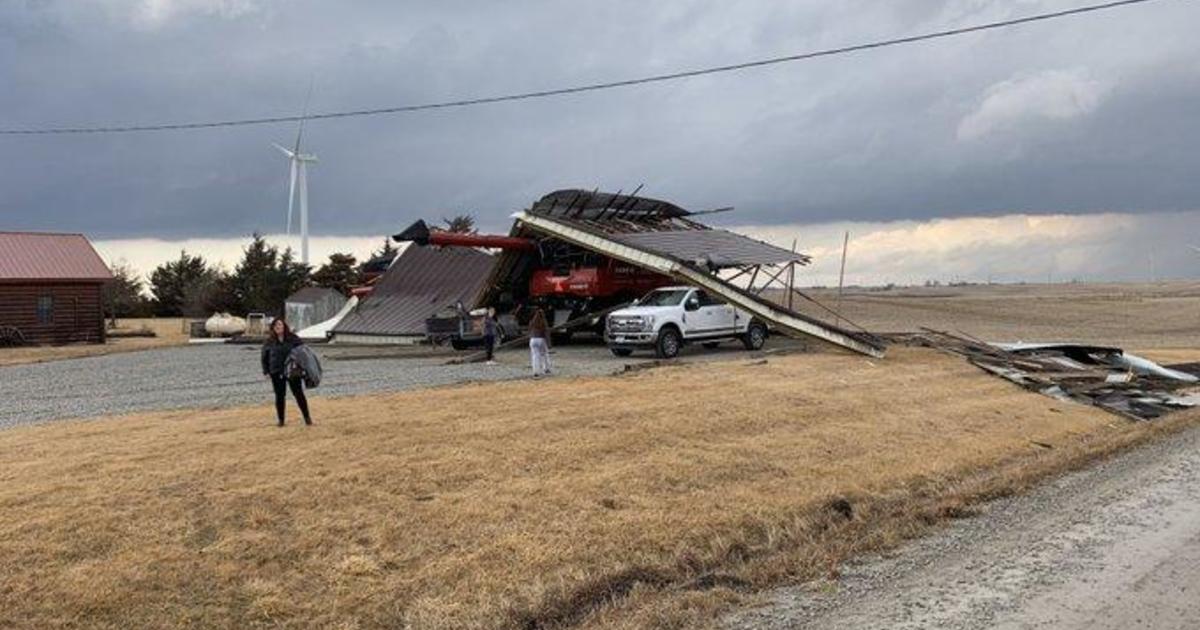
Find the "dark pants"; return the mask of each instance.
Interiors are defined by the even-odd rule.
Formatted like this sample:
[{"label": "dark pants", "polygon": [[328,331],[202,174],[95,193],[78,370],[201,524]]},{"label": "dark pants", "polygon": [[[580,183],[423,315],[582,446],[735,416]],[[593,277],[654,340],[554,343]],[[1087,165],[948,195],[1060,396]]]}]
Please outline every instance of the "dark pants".
[{"label": "dark pants", "polygon": [[285,409],[286,391],[289,386],[296,401],[301,411],[306,424],[312,424],[301,378],[286,379],[283,375],[272,374],[271,378],[275,395],[275,404],[278,422],[283,425],[285,417]]},{"label": "dark pants", "polygon": [[485,335],[483,338],[487,361],[492,361],[494,356],[495,340],[495,335]]}]

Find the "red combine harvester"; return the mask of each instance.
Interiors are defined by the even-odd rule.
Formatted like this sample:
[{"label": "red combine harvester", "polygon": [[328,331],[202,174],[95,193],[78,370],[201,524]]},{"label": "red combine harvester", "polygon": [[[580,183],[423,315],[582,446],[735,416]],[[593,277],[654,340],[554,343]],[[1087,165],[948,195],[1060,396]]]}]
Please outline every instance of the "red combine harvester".
[{"label": "red combine harvester", "polygon": [[[419,221],[393,237],[397,242],[410,241],[419,246],[472,247],[527,252],[534,262],[522,299],[515,296],[513,304],[497,305],[499,311],[508,310],[512,317],[500,319],[507,336],[515,336],[516,318],[525,319],[531,309],[521,307],[536,306],[545,310],[555,325],[582,318],[589,313],[599,312],[631,301],[655,288],[672,284],[672,279],[629,264],[582,250],[568,244],[521,237],[451,232],[429,228],[424,221]],[[468,325],[461,336],[469,339],[472,326]],[[441,328],[446,326],[430,321],[431,327]],[[452,334],[450,330],[441,331],[443,336]],[[601,326],[604,318],[598,318]]]}]

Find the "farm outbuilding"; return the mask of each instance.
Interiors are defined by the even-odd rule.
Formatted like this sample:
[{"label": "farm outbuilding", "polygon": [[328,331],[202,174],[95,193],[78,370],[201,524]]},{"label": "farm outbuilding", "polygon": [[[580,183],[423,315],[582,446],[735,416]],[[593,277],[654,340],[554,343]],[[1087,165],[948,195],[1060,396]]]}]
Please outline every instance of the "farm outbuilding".
[{"label": "farm outbuilding", "polygon": [[346,296],[334,289],[323,287],[305,287],[288,297],[285,302],[285,318],[293,330],[299,331],[332,318],[338,314],[347,301]]},{"label": "farm outbuilding", "polygon": [[80,234],[16,232],[0,232],[0,341],[17,342],[32,344],[103,343],[105,339],[103,304],[103,286],[113,279],[111,272],[86,238]]},{"label": "farm outbuilding", "polygon": [[496,261],[495,256],[474,249],[411,246],[406,248],[374,285],[370,292],[332,330],[334,343],[393,344],[409,344],[423,342],[426,336],[426,320],[435,314],[459,303],[469,307],[477,302]]}]

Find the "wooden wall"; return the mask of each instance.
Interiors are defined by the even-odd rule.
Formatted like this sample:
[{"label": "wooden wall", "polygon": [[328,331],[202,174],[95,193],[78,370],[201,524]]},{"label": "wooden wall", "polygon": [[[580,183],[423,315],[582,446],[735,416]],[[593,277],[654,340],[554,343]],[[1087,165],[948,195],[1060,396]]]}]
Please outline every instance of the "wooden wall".
[{"label": "wooden wall", "polygon": [[[15,326],[20,329],[29,344],[62,344],[79,342],[103,343],[105,334],[102,299],[102,285],[97,283],[48,283],[8,284],[0,284],[0,326]],[[52,321],[48,323],[38,323],[38,299],[42,296],[53,297]]]}]

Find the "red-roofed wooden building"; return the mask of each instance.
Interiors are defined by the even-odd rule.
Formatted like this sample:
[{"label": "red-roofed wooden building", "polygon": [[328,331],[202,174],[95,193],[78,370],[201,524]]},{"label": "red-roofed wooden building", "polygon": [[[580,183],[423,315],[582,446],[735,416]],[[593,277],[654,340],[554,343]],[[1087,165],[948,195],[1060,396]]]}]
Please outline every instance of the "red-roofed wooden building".
[{"label": "red-roofed wooden building", "polygon": [[77,342],[103,343],[105,339],[102,291],[105,284],[113,279],[111,272],[87,239],[81,234],[0,232],[0,329],[15,327],[29,344],[61,344]]}]

